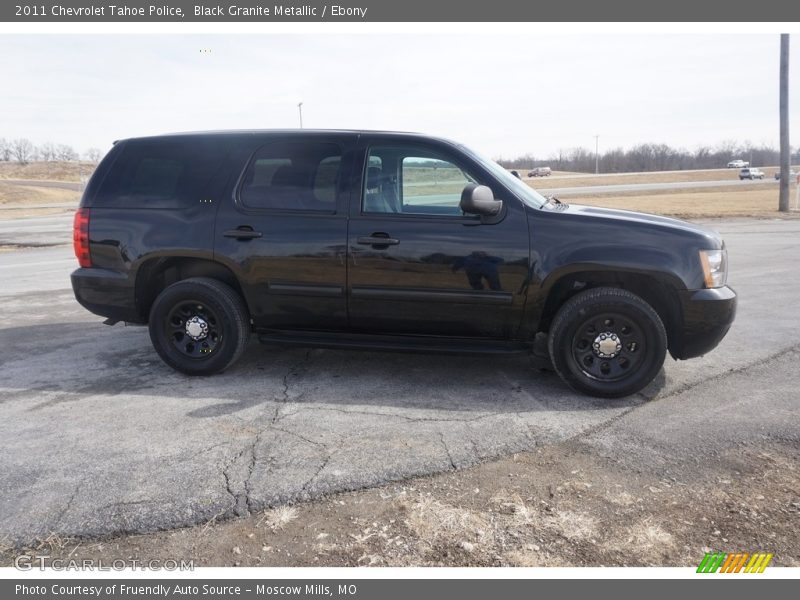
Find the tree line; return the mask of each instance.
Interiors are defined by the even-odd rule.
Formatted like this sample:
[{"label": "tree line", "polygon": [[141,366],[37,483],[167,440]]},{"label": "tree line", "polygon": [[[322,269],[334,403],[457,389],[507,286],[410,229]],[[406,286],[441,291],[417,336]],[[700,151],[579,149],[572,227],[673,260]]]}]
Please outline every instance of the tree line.
[{"label": "tree line", "polygon": [[10,140],[0,137],[0,161],[5,162],[15,161],[22,164],[39,161],[44,162],[73,162],[82,159],[95,163],[99,162],[103,154],[99,148],[90,148],[84,152],[82,156],[70,145],[47,142],[37,146],[27,138],[18,138]]},{"label": "tree line", "polygon": [[[682,170],[724,168],[730,160],[739,159],[747,161],[754,167],[779,165],[780,159],[780,150],[763,145],[758,146],[746,143],[725,142],[714,147],[703,146],[694,151],[672,147],[666,144],[643,143],[627,149],[617,148],[604,151],[596,157],[594,151],[583,147],[561,150],[544,159],[528,154],[511,159],[501,158],[497,162],[508,169],[528,169],[541,166],[548,166],[555,170],[585,172],[595,172],[596,158],[600,173]],[[792,151],[792,162],[800,161],[800,146]]]}]

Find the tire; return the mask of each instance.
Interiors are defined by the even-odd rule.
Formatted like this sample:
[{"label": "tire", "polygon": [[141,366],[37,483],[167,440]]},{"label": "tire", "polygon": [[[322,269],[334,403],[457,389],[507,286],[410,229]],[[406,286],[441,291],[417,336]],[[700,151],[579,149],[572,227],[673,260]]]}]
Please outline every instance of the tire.
[{"label": "tire", "polygon": [[151,308],[149,320],[149,330],[152,344],[163,361],[175,370],[190,375],[209,375],[221,372],[231,366],[243,353],[249,338],[250,326],[248,311],[240,295],[226,284],[213,279],[198,277],[179,281],[167,287],[158,295]]},{"label": "tire", "polygon": [[667,336],[663,323],[655,310],[637,295],[619,288],[601,287],[581,292],[564,303],[557,313],[551,325],[548,340],[548,348],[554,368],[564,382],[574,389],[589,395],[606,398],[619,398],[639,392],[655,378],[664,363],[667,346]]}]

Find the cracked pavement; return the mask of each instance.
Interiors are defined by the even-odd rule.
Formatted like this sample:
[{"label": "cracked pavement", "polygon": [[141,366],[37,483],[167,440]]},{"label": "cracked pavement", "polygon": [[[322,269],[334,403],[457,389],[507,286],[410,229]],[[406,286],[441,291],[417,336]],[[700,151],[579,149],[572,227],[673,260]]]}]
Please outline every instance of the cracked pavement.
[{"label": "cracked pavement", "polygon": [[[797,355],[798,346],[800,281],[791,255],[797,247],[800,220],[740,220],[710,222],[724,235],[730,251],[731,283],[740,295],[740,309],[734,328],[716,351],[700,359],[678,363],[669,359],[661,375],[642,395],[614,401],[589,398],[568,390],[554,374],[536,371],[529,356],[450,356],[284,348],[253,343],[243,360],[226,373],[210,378],[190,378],[174,372],[158,360],[144,327],[106,326],[75,303],[69,285],[71,248],[64,246],[0,253],[0,341],[4,350],[0,358],[0,536],[21,543],[50,535],[91,536],[154,531],[256,513],[268,506],[469,466],[480,461],[567,440],[596,440],[604,454],[629,462],[653,456],[653,439],[662,438],[659,447],[677,447],[669,438],[688,448],[691,432],[670,425],[667,405],[698,411],[713,393],[736,394],[735,380]],[[796,436],[787,419],[770,417],[768,391],[764,391],[765,410],[743,414],[720,420],[719,431],[703,433],[703,446],[712,448],[716,440],[731,439],[743,425],[762,436]],[[780,380],[784,392],[795,384],[791,370]],[[660,401],[680,396],[681,403]]]}]

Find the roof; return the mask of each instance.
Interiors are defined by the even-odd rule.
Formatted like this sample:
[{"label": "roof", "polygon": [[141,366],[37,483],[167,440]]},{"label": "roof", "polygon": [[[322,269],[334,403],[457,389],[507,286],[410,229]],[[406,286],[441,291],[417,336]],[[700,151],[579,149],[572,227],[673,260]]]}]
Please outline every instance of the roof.
[{"label": "roof", "polygon": [[194,136],[198,137],[215,136],[241,136],[239,137],[277,134],[316,135],[349,135],[353,136],[362,135],[396,136],[402,138],[434,140],[452,144],[452,141],[441,137],[412,132],[369,130],[335,129],[296,129],[244,129],[174,132],[156,135],[135,136],[127,139],[137,139]]}]

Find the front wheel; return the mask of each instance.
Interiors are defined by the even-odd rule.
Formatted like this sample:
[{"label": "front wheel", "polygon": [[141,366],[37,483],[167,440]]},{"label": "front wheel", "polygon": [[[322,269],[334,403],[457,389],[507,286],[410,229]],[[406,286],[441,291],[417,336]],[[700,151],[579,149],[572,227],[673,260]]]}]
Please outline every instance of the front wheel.
[{"label": "front wheel", "polygon": [[164,362],[176,370],[191,375],[209,375],[223,371],[235,362],[243,352],[248,340],[250,330],[248,312],[241,297],[229,285],[210,278],[196,277],[177,282],[164,289],[156,299],[150,311],[149,326],[150,337],[155,349]]},{"label": "front wheel", "polygon": [[548,348],[555,370],[564,381],[574,389],[593,396],[612,398],[627,396],[640,391],[654,379],[662,367],[666,355],[667,337],[663,323],[653,308],[638,296],[626,290],[616,288],[602,287],[585,291],[569,299],[559,310],[551,326],[548,339]]}]

